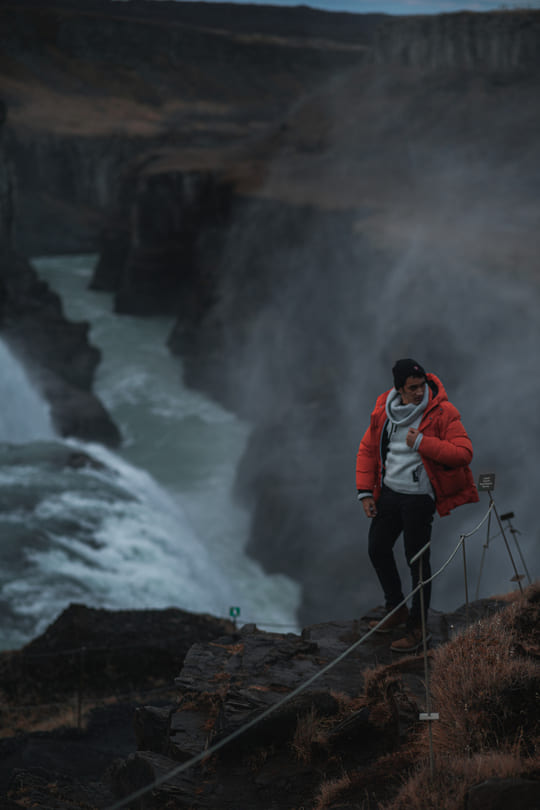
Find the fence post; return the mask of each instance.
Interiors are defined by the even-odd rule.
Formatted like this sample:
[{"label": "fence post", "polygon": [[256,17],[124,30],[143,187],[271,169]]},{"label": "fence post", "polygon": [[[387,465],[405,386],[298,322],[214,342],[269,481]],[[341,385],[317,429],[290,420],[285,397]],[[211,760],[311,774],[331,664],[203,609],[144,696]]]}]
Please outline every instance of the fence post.
[{"label": "fence post", "polygon": [[439,719],[439,714],[431,712],[431,700],[429,682],[429,668],[427,650],[427,629],[425,613],[424,585],[423,568],[423,555],[430,546],[430,541],[409,561],[411,565],[417,560],[419,560],[419,579],[422,631],[423,652],[424,662],[424,673],[426,697],[426,712],[420,714],[418,719],[428,722],[429,754],[430,754],[430,773],[432,780],[434,776],[434,758],[432,728],[432,721]]},{"label": "fence post", "polygon": [[468,582],[467,565],[466,560],[465,539],[464,535],[461,535],[462,547],[464,570],[465,596],[466,612],[466,625],[468,628],[469,622],[469,603]]},{"label": "fence post", "polygon": [[82,714],[83,686],[84,662],[85,646],[79,649],[79,674],[77,696],[77,727],[80,732],[82,725]]}]

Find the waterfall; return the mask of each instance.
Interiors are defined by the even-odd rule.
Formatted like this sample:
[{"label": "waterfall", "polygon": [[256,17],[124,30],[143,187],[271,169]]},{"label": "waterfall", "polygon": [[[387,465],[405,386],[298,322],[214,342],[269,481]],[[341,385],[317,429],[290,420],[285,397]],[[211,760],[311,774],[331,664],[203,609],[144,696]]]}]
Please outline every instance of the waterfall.
[{"label": "waterfall", "polygon": [[44,401],[33,385],[24,368],[14,356],[5,343],[0,338],[0,401],[2,406],[0,413],[0,442],[7,443],[23,443],[38,440],[47,440],[55,437],[48,404]]},{"label": "waterfall", "polygon": [[[232,499],[235,469],[248,437],[249,427],[204,396],[184,387],[178,364],[164,345],[172,324],[164,318],[111,317],[111,295],[89,290],[95,256],[69,256],[34,259],[39,273],[62,298],[66,315],[71,321],[91,323],[90,340],[101,349],[102,357],[96,376],[95,391],[121,429],[124,441],[117,453],[95,444],[54,436],[47,409],[21,366],[0,340],[2,414],[0,426],[0,649],[17,649],[46,628],[71,601],[113,610],[177,607],[194,612],[227,616],[232,605],[241,608],[241,620],[262,627],[297,630],[298,585],[282,575],[267,576],[244,552],[249,514]],[[88,463],[72,463],[74,454]]]}]

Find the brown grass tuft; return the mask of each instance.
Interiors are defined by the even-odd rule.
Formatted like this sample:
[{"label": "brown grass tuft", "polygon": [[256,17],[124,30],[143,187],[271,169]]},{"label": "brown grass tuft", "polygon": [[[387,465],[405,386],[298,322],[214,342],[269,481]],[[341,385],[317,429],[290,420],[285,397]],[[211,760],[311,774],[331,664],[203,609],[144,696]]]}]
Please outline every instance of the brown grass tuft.
[{"label": "brown grass tuft", "polygon": [[324,810],[330,806],[336,800],[339,795],[349,789],[351,785],[351,780],[348,774],[344,773],[341,777],[324,782],[320,785],[319,792],[314,805],[314,810]]},{"label": "brown grass tuft", "polygon": [[323,729],[324,723],[317,714],[313,706],[310,711],[298,718],[297,726],[291,746],[296,756],[297,760],[305,764],[309,764],[312,759],[313,749],[315,745],[324,746],[326,737]]},{"label": "brown grass tuft", "polygon": [[437,758],[433,779],[427,765],[422,766],[403,786],[397,795],[392,801],[381,806],[380,810],[454,810],[463,810],[466,791],[474,785],[493,777],[502,778],[516,775],[522,771],[522,765],[518,754],[491,752],[468,758]]},{"label": "brown grass tuft", "polygon": [[540,590],[536,584],[510,603],[501,613],[477,623],[447,644],[434,651],[431,684],[433,707],[440,717],[431,725],[434,757],[433,774],[428,763],[429,729],[425,727],[419,740],[419,754],[415,771],[404,783],[393,800],[381,806],[381,810],[462,810],[467,792],[472,786],[493,777],[540,776],[540,719],[538,713],[540,694],[540,665],[537,646],[540,618]]},{"label": "brown grass tuft", "polygon": [[436,650],[433,657],[433,670],[431,680],[431,693],[434,707],[440,718],[432,727],[434,751],[439,755],[460,756],[486,752],[492,749],[512,751],[517,742],[527,737],[530,746],[532,736],[538,738],[540,731],[537,724],[538,696],[540,692],[540,668],[536,662],[516,655],[517,636],[507,617],[502,613],[489,620],[479,622],[451,642]]}]

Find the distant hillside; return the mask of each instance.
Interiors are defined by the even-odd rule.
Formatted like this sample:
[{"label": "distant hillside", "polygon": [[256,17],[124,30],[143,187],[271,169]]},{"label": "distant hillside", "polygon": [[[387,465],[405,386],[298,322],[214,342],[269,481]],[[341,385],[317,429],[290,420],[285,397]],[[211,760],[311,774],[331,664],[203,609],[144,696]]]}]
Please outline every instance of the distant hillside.
[{"label": "distant hillside", "polygon": [[[379,22],[385,18],[385,14],[355,14],[346,12],[317,10],[301,4],[291,7],[280,7],[270,4],[266,5],[219,2],[183,2],[179,0],[129,0],[114,3],[114,16],[125,19],[150,19],[157,22],[180,23],[201,27],[220,29],[235,33],[254,33],[291,38],[327,39],[347,43],[368,45]],[[6,6],[38,10],[45,5],[51,8],[80,12],[82,4],[76,0],[55,0],[46,4],[33,0],[22,0],[15,2],[8,0]],[[86,13],[111,15],[111,0],[85,0],[83,8]]]},{"label": "distant hillside", "polygon": [[317,12],[304,7],[290,9],[210,3],[142,2],[39,2],[9,0],[0,7],[0,26],[4,34],[0,55],[0,96],[8,107],[8,147],[16,166],[19,212],[16,239],[24,253],[96,249],[104,212],[114,200],[120,171],[144,153],[165,147],[212,150],[254,138],[274,121],[284,118],[291,106],[343,70],[364,60],[381,14],[363,16]]}]

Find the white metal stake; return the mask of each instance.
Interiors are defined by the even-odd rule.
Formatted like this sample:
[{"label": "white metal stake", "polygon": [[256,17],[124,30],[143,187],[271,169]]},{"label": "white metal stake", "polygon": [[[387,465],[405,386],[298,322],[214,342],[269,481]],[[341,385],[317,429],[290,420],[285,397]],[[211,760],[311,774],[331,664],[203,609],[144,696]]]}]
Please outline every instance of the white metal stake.
[{"label": "white metal stake", "polygon": [[419,574],[420,594],[421,614],[423,645],[424,667],[426,698],[426,712],[419,715],[419,720],[424,720],[428,722],[428,732],[430,759],[430,773],[432,780],[434,776],[434,758],[432,728],[432,721],[439,718],[438,713],[432,713],[431,708],[431,701],[429,685],[429,669],[427,651],[427,631],[425,615],[423,568],[423,555],[431,543],[427,543],[421,550],[411,561],[411,564],[419,558]]}]

